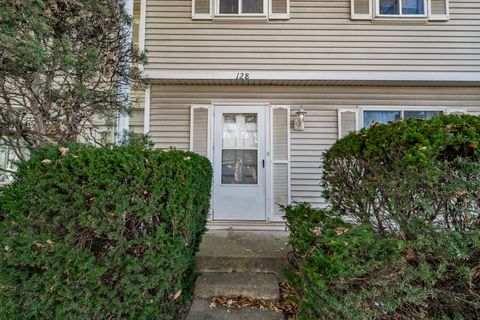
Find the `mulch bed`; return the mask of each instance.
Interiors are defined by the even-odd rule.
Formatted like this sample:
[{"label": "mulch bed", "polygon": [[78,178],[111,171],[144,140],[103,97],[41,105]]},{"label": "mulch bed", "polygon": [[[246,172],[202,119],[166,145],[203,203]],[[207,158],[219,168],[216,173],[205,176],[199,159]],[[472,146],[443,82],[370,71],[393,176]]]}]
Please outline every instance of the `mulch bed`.
[{"label": "mulch bed", "polygon": [[222,306],[230,309],[253,308],[257,308],[263,310],[268,310],[279,313],[283,313],[287,319],[293,320],[297,319],[295,315],[297,311],[297,306],[293,301],[297,294],[294,289],[285,282],[279,283],[280,289],[280,299],[277,301],[250,298],[241,296],[235,297],[227,297],[223,296],[217,297],[212,297],[210,303],[210,307],[213,308],[218,306]]}]

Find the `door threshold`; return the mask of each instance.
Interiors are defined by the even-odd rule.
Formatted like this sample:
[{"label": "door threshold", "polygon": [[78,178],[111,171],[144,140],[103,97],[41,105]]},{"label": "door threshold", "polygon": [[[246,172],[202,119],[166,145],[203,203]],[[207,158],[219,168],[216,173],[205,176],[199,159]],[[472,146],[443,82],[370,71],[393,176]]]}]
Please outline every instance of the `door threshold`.
[{"label": "door threshold", "polygon": [[276,221],[272,222],[264,221],[253,221],[231,220],[225,220],[221,221],[217,220],[218,221],[209,221],[207,224],[207,230],[223,230],[246,231],[286,231],[287,229],[286,223],[283,221]]}]

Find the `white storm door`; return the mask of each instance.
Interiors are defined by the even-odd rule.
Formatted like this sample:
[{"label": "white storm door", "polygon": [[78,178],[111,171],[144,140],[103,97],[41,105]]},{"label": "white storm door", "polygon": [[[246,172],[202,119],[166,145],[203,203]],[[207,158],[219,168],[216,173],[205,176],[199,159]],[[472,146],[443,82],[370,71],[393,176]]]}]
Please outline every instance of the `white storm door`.
[{"label": "white storm door", "polygon": [[215,107],[214,116],[214,207],[213,216],[214,220],[266,220],[266,107]]}]

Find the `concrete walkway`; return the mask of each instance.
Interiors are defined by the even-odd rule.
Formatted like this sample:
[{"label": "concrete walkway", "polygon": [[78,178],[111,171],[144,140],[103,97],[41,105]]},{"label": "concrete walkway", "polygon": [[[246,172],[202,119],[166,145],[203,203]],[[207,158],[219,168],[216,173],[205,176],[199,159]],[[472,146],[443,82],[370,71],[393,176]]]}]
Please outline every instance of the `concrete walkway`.
[{"label": "concrete walkway", "polygon": [[282,314],[264,310],[250,308],[236,309],[228,309],[224,307],[216,307],[210,306],[210,297],[215,296],[231,297],[238,296],[269,300],[275,300],[279,298],[279,288],[278,284],[282,269],[288,266],[287,255],[290,249],[288,245],[288,233],[283,231],[237,231],[224,230],[220,231],[210,231],[205,234],[199,252],[196,257],[198,269],[201,273],[196,282],[195,299],[186,320],[258,320],[262,319],[269,320],[279,320],[284,318]]},{"label": "concrete walkway", "polygon": [[192,305],[189,314],[185,320],[283,320],[284,316],[282,314],[264,310],[250,308],[236,309],[228,309],[224,307],[215,307],[211,308],[210,305],[209,300],[204,300],[196,299]]}]

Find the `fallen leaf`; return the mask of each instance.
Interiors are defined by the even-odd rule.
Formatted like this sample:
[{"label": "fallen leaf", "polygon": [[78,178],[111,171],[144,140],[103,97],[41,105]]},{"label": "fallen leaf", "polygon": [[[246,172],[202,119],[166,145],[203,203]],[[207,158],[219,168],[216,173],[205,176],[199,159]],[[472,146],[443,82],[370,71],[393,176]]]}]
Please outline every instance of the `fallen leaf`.
[{"label": "fallen leaf", "polygon": [[347,231],[348,231],[348,229],[343,227],[339,227],[335,229],[335,233],[338,235],[341,235]]},{"label": "fallen leaf", "polygon": [[48,164],[52,162],[50,159],[45,159],[41,161],[43,162],[41,163]]},{"label": "fallen leaf", "polygon": [[180,296],[182,292],[182,290],[179,290],[174,294],[173,299],[173,300],[177,300]]},{"label": "fallen leaf", "polygon": [[65,147],[60,147],[59,150],[60,151],[62,156],[64,156],[69,152],[69,148]]}]

